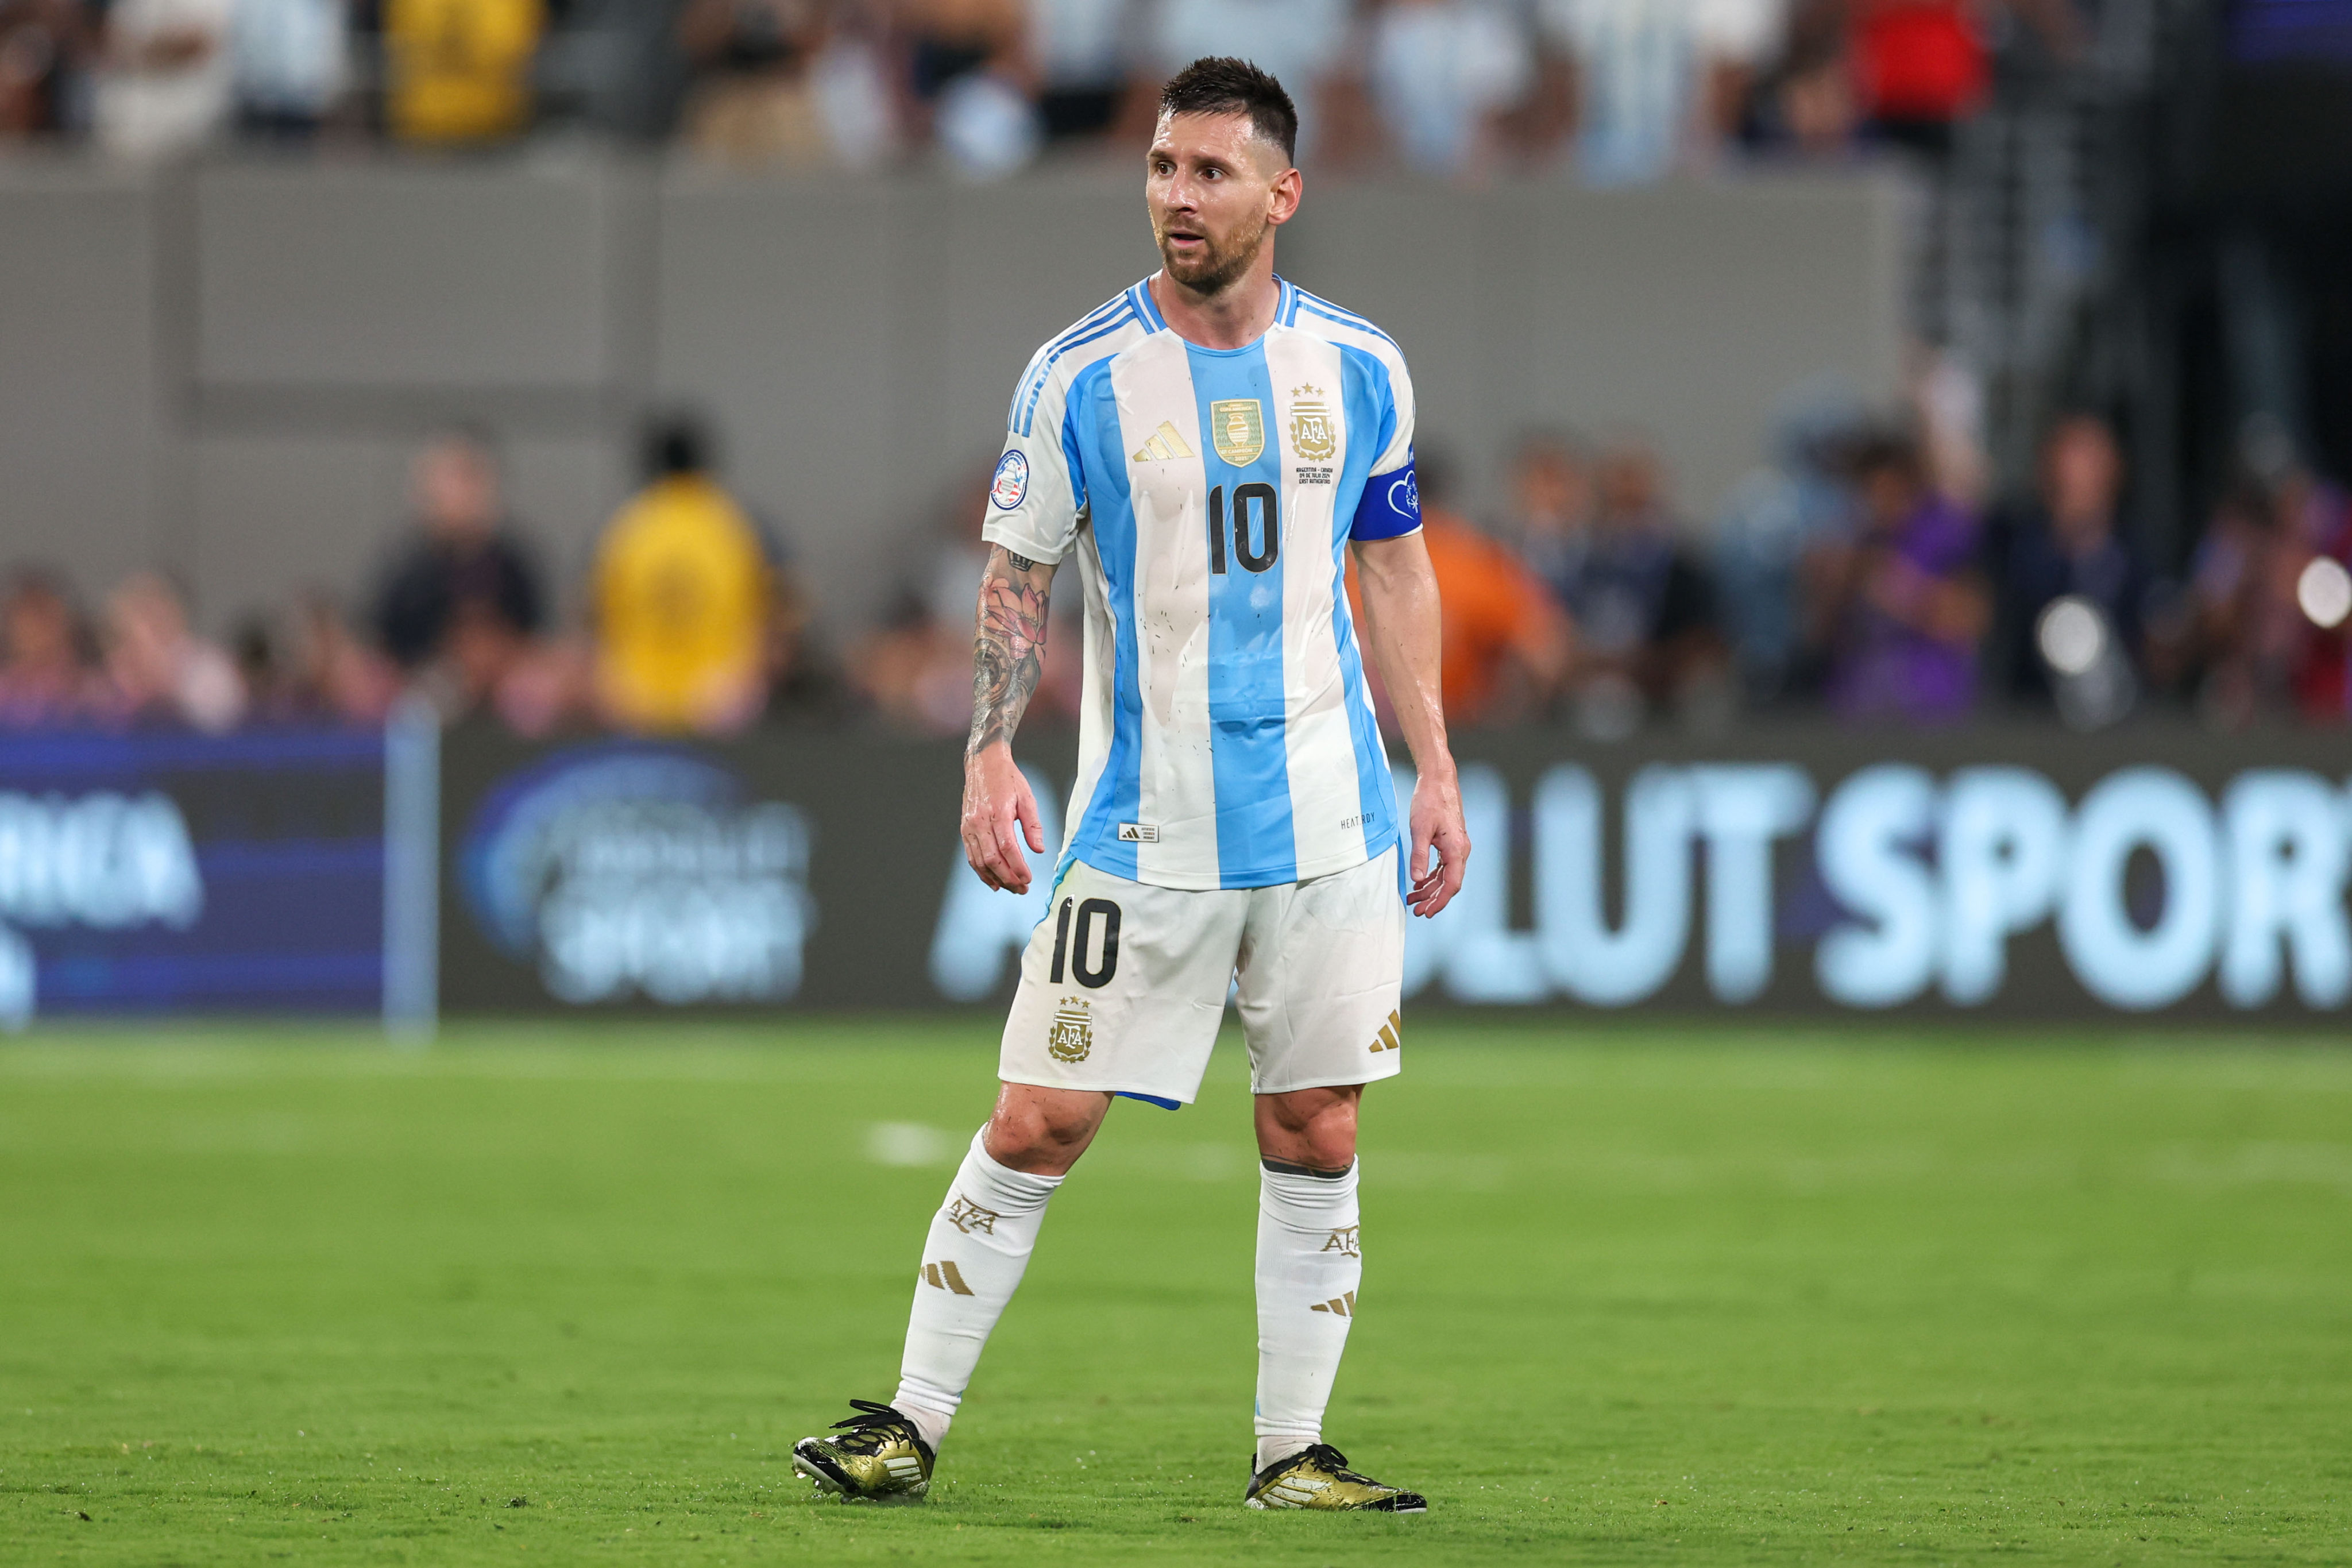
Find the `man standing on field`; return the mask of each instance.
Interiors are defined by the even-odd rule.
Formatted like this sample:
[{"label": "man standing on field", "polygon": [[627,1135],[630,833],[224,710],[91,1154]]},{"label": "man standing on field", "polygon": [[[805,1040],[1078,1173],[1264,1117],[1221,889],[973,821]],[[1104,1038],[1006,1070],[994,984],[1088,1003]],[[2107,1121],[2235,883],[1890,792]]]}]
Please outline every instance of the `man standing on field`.
[{"label": "man standing on field", "polygon": [[[1002,1043],[999,1099],[929,1225],[897,1394],[795,1446],[795,1467],[822,1490],[856,1499],[920,1498],[985,1342],[1021,1279],[1050,1199],[1120,1094],[1173,1109],[1194,1099],[1234,982],[1250,1052],[1263,1183],[1256,1259],[1260,1363],[1250,1507],[1421,1511],[1423,1497],[1355,1473],[1320,1431],[1361,1278],[1355,1142],[1362,1086],[1399,1072],[1403,910],[1433,917],[1459,889],[1469,847],[1441,708],[1438,593],[1422,538],[1412,455],[1414,396],[1397,345],[1369,321],[1303,291],[1274,273],[1274,231],[1297,211],[1297,112],[1278,81],[1237,58],[1202,58],[1169,82],[1147,163],[1147,202],[1164,266],[1039,350],[1017,386],[989,505],[961,832],[971,868],[992,888],[1026,891],[1029,849],[1045,849],[1036,807],[1008,745],[1038,679],[1055,566],[1075,557],[1087,611],[1079,768],[1048,916],[1034,931]],[[1417,766],[1406,878],[1391,784],[1343,584],[1353,546],[1369,642]]]}]

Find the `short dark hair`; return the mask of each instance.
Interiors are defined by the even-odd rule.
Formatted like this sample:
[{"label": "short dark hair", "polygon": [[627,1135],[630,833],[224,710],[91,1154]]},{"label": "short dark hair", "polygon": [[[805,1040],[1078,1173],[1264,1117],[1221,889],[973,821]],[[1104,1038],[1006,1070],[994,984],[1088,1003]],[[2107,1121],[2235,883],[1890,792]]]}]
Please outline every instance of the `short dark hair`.
[{"label": "short dark hair", "polygon": [[1874,432],[1856,444],[1851,459],[1853,475],[1858,481],[1889,472],[1907,483],[1921,484],[1927,478],[1924,458],[1917,443],[1904,430],[1888,428]]},{"label": "short dark hair", "polygon": [[707,424],[695,413],[676,410],[650,420],[646,427],[642,447],[643,466],[647,477],[656,479],[707,471],[712,465],[712,440]]},{"label": "short dark hair", "polygon": [[1281,148],[1286,160],[1295,160],[1298,118],[1294,103],[1276,78],[1245,60],[1232,57],[1205,57],[1190,63],[1166,83],[1159,102],[1163,114],[1247,113],[1255,134]]}]

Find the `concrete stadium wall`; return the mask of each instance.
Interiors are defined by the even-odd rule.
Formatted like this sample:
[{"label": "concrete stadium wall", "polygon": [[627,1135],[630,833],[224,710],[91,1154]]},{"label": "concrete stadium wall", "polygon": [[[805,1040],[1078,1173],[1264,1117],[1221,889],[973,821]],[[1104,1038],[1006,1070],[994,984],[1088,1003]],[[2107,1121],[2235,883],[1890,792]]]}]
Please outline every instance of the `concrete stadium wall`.
[{"label": "concrete stadium wall", "polygon": [[[160,560],[184,574],[210,626],[320,584],[355,594],[399,525],[404,457],[421,433],[455,417],[487,425],[503,439],[517,508],[565,581],[576,584],[598,526],[628,489],[636,422],[650,405],[688,401],[716,416],[737,488],[790,537],[837,633],[863,623],[996,447],[1010,387],[1034,345],[1155,264],[1131,179],[1065,170],[989,188],[926,181],[758,179],[557,150],[480,163],[225,163],[144,177],[77,161],[0,163],[0,554],[58,562],[92,591],[135,564]],[[1801,377],[1835,371],[1876,394],[1893,390],[1899,361],[1897,192],[1880,178],[1759,179],[1613,194],[1527,183],[1481,188],[1320,184],[1280,245],[1285,272],[1391,328],[1413,363],[1426,437],[1454,453],[1475,503],[1486,501],[1489,461],[1529,422],[1647,429],[1664,448],[1685,508],[1702,514],[1760,453],[1773,397]]]}]

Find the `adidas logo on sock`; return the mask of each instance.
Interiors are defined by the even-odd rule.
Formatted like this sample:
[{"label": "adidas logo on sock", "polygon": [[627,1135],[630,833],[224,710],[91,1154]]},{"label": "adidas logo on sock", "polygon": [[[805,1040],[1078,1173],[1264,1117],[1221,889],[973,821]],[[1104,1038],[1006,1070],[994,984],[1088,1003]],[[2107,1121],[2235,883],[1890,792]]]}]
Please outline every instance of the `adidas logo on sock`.
[{"label": "adidas logo on sock", "polygon": [[954,1262],[942,1261],[936,1263],[924,1263],[921,1271],[924,1281],[932,1287],[943,1289],[959,1295],[972,1296],[976,1294],[967,1284]]},{"label": "adidas logo on sock", "polygon": [[1162,421],[1156,432],[1131,457],[1131,460],[1139,463],[1159,461],[1168,461],[1191,458],[1193,455],[1171,422]]},{"label": "adidas logo on sock", "polygon": [[1314,1311],[1326,1312],[1343,1317],[1352,1316],[1357,1294],[1350,1290],[1340,1298],[1335,1298],[1326,1302],[1314,1303],[1309,1310]]}]

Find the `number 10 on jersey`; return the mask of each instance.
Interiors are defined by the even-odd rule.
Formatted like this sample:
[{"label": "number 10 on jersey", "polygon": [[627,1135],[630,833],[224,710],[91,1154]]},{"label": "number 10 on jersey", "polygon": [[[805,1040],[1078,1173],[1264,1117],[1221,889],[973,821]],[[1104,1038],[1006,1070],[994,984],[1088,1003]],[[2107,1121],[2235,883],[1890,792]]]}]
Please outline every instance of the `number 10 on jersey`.
[{"label": "number 10 on jersey", "polygon": [[[1245,571],[1264,574],[1278,558],[1280,531],[1277,494],[1274,487],[1262,481],[1241,485],[1234,491],[1231,518],[1232,553]],[[1210,568],[1213,574],[1227,574],[1227,507],[1225,488],[1222,485],[1213,488],[1209,497],[1208,518]]]}]

